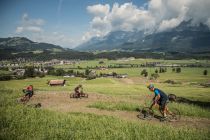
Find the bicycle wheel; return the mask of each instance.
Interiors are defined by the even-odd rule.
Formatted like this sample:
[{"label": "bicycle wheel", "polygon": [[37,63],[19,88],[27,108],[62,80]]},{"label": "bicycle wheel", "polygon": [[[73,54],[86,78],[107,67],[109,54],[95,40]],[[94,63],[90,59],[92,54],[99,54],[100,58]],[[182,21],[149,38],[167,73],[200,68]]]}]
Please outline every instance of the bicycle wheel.
[{"label": "bicycle wheel", "polygon": [[180,110],[173,108],[175,109],[172,109],[170,110],[170,114],[168,114],[168,121],[172,122],[179,121],[181,119],[181,115],[179,111]]},{"label": "bicycle wheel", "polygon": [[87,98],[88,98],[88,94],[85,94],[84,97]]},{"label": "bicycle wheel", "polygon": [[71,93],[70,96],[70,98],[76,98],[76,94],[75,93]]},{"label": "bicycle wheel", "polygon": [[30,98],[28,94],[27,96],[22,97],[21,100],[22,103],[25,104],[29,101]]},{"label": "bicycle wheel", "polygon": [[151,120],[154,116],[154,111],[148,107],[145,107],[141,109],[139,114],[138,117],[139,118],[145,120]]}]

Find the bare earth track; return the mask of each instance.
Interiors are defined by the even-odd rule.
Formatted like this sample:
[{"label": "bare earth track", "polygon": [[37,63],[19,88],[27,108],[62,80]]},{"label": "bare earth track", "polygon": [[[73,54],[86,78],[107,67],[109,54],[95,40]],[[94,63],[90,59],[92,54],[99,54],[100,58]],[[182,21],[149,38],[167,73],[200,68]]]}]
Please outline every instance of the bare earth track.
[{"label": "bare earth track", "polygon": [[[74,112],[89,113],[99,115],[103,115],[116,117],[124,120],[131,121],[139,122],[142,121],[147,121],[148,123],[163,124],[162,122],[161,122],[157,119],[149,120],[151,121],[145,120],[140,120],[137,116],[139,112],[135,111],[111,111],[92,108],[86,107],[89,105],[99,101],[106,102],[106,101],[113,102],[124,101],[127,99],[120,99],[116,97],[112,96],[102,95],[104,94],[90,93],[88,98],[77,99],[73,98],[69,98],[70,93],[64,92],[38,92],[37,94],[33,96],[28,104],[41,103],[42,107],[42,108],[55,111],[66,112]],[[188,126],[196,128],[210,128],[210,121],[209,119],[201,118],[196,118],[184,117],[182,116],[181,120],[178,122],[165,122],[173,126]],[[134,101],[132,102],[137,102],[137,100],[133,99],[128,99]],[[138,101],[139,103],[143,102],[143,98],[142,101]]]}]

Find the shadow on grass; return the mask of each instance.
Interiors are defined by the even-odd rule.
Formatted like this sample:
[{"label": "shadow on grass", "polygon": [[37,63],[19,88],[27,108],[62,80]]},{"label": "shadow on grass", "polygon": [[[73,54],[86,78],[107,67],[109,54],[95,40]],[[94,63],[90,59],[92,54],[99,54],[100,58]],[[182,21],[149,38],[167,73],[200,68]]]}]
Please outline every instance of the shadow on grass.
[{"label": "shadow on grass", "polygon": [[176,102],[179,103],[183,103],[196,105],[201,107],[204,108],[210,109],[210,102],[195,101],[185,98],[181,97],[177,97]]}]

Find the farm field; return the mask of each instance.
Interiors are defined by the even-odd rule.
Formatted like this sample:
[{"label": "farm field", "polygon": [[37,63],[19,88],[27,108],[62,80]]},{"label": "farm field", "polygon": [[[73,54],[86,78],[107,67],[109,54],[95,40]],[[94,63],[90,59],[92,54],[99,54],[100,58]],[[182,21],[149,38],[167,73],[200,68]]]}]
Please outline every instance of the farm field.
[{"label": "farm field", "polygon": [[[29,78],[20,80],[0,81],[0,139],[82,139],[122,139],[126,140],[131,139],[194,139],[209,139],[210,135],[210,88],[201,85],[205,83],[210,83],[210,74],[203,75],[204,70],[210,71],[210,67],[181,67],[181,73],[173,72],[171,67],[167,67],[166,73],[159,73],[159,77],[155,80],[151,80],[147,77],[145,77],[140,74],[143,69],[147,70],[149,75],[156,72],[154,71],[160,67],[134,67],[132,68],[109,68],[105,70],[94,69],[97,74],[102,73],[110,73],[115,72],[121,74],[127,74],[128,78],[122,78],[102,77],[90,80],[78,77],[73,77],[65,78],[61,76],[46,76],[42,78]],[[181,114],[181,120],[177,122],[161,122],[157,119],[147,120],[142,120],[137,117],[139,113],[137,109],[151,104],[153,94],[146,87],[149,83],[153,83],[158,88],[164,91],[168,94],[172,93],[184,99],[182,102],[174,103],[169,103],[169,108],[175,108],[179,110]],[[106,60],[100,66],[107,66],[115,64],[144,64],[145,62],[161,62],[165,64],[209,64],[210,62],[205,60],[198,61],[194,60],[172,60],[138,59],[136,60],[124,60],[120,61]],[[71,69],[83,71],[87,67],[94,67],[99,65],[99,60],[83,61],[77,64],[67,65],[58,65],[54,68],[64,68],[66,71]],[[23,95],[22,89],[30,84],[34,86],[35,94],[26,105],[22,104],[16,101]],[[84,92],[89,94],[88,98],[77,99],[68,97],[78,84],[83,84]],[[66,79],[66,86],[56,86],[52,87],[47,84],[48,81],[54,79]],[[41,108],[34,108],[33,105],[41,102]],[[175,84],[167,83],[166,80],[172,80],[176,82]],[[158,113],[158,108],[154,111]],[[80,69],[77,69],[79,65]]]}]

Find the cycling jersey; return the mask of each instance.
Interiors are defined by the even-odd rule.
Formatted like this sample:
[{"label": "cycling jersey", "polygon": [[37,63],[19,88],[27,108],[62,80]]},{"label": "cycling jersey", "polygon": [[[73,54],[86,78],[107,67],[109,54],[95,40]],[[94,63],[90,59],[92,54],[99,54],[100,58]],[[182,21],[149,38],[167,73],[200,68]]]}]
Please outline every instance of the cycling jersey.
[{"label": "cycling jersey", "polygon": [[160,100],[164,100],[163,99],[167,100],[168,98],[168,97],[164,92],[157,88],[154,89],[155,96],[161,95],[160,96]]},{"label": "cycling jersey", "polygon": [[157,104],[159,104],[161,109],[165,109],[164,108],[168,101],[168,96],[162,91],[156,88],[154,90],[155,96],[156,96],[160,95],[160,99],[158,100]]}]

